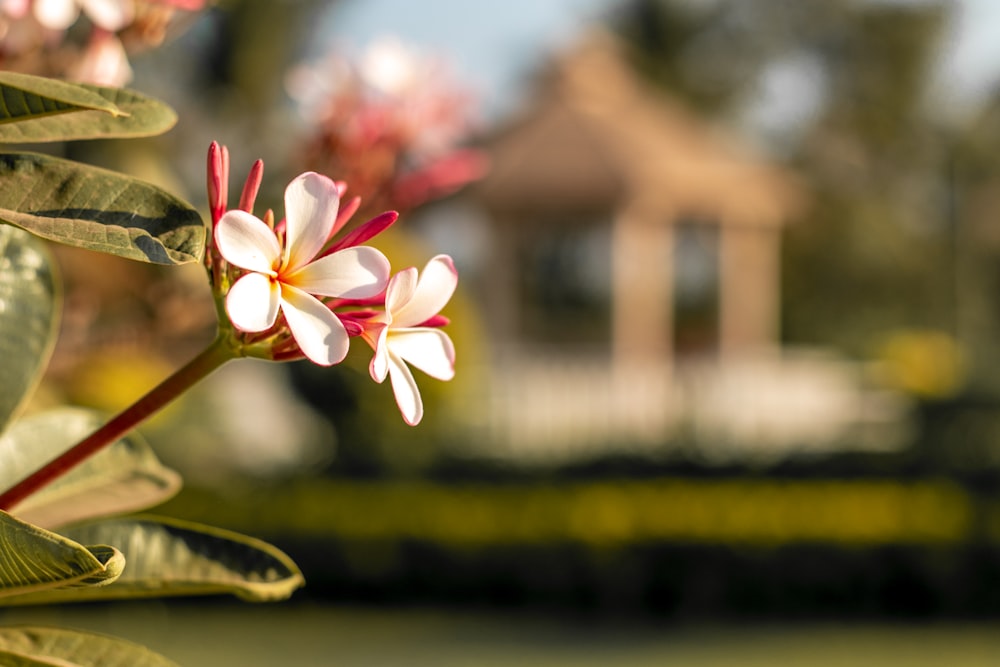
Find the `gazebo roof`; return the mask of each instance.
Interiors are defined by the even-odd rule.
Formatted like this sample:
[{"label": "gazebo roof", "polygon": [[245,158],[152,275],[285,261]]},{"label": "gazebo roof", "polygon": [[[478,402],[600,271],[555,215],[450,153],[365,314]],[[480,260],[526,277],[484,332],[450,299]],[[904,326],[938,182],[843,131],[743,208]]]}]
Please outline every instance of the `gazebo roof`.
[{"label": "gazebo roof", "polygon": [[778,225],[789,219],[804,201],[802,191],[790,174],[755,158],[734,137],[722,137],[681,105],[642,82],[625,61],[620,43],[605,31],[590,34],[577,49],[555,62],[535,100],[517,122],[491,139],[486,146],[491,155],[492,171],[475,189],[490,209],[513,213],[541,213],[609,210],[632,204],[666,221],[679,217],[714,220],[729,224]]}]

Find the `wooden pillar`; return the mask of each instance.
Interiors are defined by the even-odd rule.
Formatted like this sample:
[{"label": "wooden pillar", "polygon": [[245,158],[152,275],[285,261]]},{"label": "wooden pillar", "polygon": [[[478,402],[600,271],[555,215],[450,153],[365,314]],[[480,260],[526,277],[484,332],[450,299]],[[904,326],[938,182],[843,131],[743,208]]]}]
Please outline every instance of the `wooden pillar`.
[{"label": "wooden pillar", "polygon": [[720,228],[720,247],[719,348],[721,356],[760,352],[772,349],[779,343],[780,261],[780,229],[775,226],[755,226],[723,223]]},{"label": "wooden pillar", "polygon": [[612,361],[617,368],[637,364],[658,363],[669,369],[673,360],[673,228],[665,214],[648,211],[638,206],[629,206],[618,212],[613,222],[612,242]]}]

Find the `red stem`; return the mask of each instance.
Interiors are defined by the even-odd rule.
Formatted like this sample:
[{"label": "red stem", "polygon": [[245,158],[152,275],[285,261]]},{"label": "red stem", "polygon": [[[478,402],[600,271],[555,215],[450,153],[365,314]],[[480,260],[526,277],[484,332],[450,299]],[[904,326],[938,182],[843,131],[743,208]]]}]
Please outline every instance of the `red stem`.
[{"label": "red stem", "polygon": [[119,440],[148,418],[233,357],[234,355],[225,338],[220,336],[206,349],[180,369],[89,436],[12,487],[0,494],[0,509],[7,511],[35,492],[47,485],[105,447]]}]

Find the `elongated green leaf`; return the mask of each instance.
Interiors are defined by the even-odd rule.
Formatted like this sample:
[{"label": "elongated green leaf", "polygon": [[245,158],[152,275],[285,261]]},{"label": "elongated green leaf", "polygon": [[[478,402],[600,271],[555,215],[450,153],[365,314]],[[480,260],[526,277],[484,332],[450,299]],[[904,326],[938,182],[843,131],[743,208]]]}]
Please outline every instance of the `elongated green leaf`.
[{"label": "elongated green leaf", "polygon": [[111,116],[121,116],[124,112],[117,107],[114,102],[94,90],[94,86],[86,86],[43,77],[7,71],[0,71],[0,123],[4,124],[83,110],[96,110]]},{"label": "elongated green leaf", "polygon": [[119,173],[45,155],[30,153],[0,154],[0,219],[56,242],[142,261],[164,264],[186,263],[200,258],[205,244],[205,227],[198,212],[185,202],[152,185]]},{"label": "elongated green leaf", "polygon": [[0,604],[28,604],[103,599],[198,595],[229,593],[246,600],[259,602],[284,599],[304,583],[301,572],[283,552],[260,540],[217,528],[157,517],[139,517],[103,520],[66,528],[61,531],[69,538],[87,543],[113,544],[124,552],[129,564],[120,578],[111,586],[70,590],[51,590],[10,598],[0,598]]},{"label": "elongated green leaf", "polygon": [[114,580],[120,575],[124,566],[123,555],[114,548],[103,546],[87,548],[67,538],[24,522],[4,512],[0,512],[0,602],[7,596],[18,596],[48,589],[84,586],[101,586]]},{"label": "elongated green leaf", "polygon": [[65,667],[66,663],[63,661],[54,662],[50,659],[38,657],[33,658],[23,654],[18,654],[0,650],[0,663],[6,667]]},{"label": "elongated green leaf", "polygon": [[176,123],[177,115],[169,106],[160,101],[131,90],[80,85],[82,91],[93,95],[106,104],[118,110],[119,115],[114,115],[101,109],[73,108],[56,115],[39,115],[15,119],[19,122],[2,123],[4,117],[0,114],[0,143],[23,143],[105,138],[120,138],[154,136],[167,131]]},{"label": "elongated green leaf", "polygon": [[[181,487],[180,475],[161,464],[149,446],[139,434],[134,432],[97,453],[72,470],[12,508],[12,513],[24,520],[42,527],[51,528],[83,520],[145,510],[171,498]],[[21,419],[0,437],[0,490],[7,489],[100,427],[105,420],[99,413],[79,408],[60,408]]]},{"label": "elongated green leaf", "polygon": [[78,581],[59,587],[64,590],[81,587],[99,587],[108,585],[119,579],[125,566],[125,560],[122,553],[113,547],[105,545],[92,545],[85,547],[98,561],[104,565],[104,569],[95,572],[88,576],[82,578]]},{"label": "elongated green leaf", "polygon": [[52,260],[43,243],[25,231],[5,225],[0,225],[0,361],[0,433],[6,427],[35,386],[45,368],[55,342],[59,312],[59,302],[57,286],[53,273]]},{"label": "elongated green leaf", "polygon": [[177,667],[176,663],[140,645],[124,640],[95,633],[59,628],[20,626],[0,628],[0,665],[17,667],[33,667],[37,665],[68,667]]}]

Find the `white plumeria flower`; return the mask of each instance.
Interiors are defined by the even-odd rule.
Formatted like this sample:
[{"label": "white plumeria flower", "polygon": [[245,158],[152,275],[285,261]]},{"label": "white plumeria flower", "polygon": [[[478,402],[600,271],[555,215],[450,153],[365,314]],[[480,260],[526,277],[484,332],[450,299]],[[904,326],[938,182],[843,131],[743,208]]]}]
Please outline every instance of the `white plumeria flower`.
[{"label": "white plumeria flower", "polygon": [[451,297],[457,285],[457,274],[450,256],[438,255],[430,260],[419,277],[416,268],[411,267],[396,274],[389,282],[385,297],[385,311],[374,316],[366,323],[364,337],[375,350],[370,366],[371,378],[380,383],[390,376],[396,402],[407,425],[417,425],[423,416],[423,405],[417,385],[407,363],[438,380],[451,380],[454,376],[455,351],[451,338],[438,328],[423,325],[435,318]]},{"label": "white plumeria flower", "polygon": [[274,231],[262,220],[242,210],[230,210],[223,214],[215,227],[215,242],[221,256],[230,264],[248,271],[228,291],[225,308],[233,325],[244,332],[262,332],[274,326],[280,309],[296,342],[306,357],[319,365],[332,365],[343,360],[348,350],[348,335],[342,321],[316,296],[355,299],[365,299],[381,294],[390,274],[389,262],[381,252],[371,247],[347,247],[325,255],[321,252],[335,229],[339,200],[338,186],[327,177],[308,171],[294,179],[286,189],[284,198],[286,217],[283,247]]},{"label": "white plumeria flower", "polygon": [[133,0],[34,0],[34,13],[36,20],[44,26],[54,30],[63,30],[69,28],[77,19],[82,9],[89,19],[98,27],[111,32],[116,32],[132,22],[134,15],[134,7]]}]

